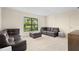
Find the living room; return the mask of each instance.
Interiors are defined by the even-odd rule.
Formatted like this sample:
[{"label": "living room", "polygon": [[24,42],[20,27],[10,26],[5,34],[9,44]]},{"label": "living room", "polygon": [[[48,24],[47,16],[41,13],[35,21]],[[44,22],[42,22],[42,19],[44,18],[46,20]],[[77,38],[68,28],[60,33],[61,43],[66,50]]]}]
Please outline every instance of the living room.
[{"label": "living room", "polygon": [[[20,30],[20,35],[24,41],[25,40],[26,40],[27,46],[26,52],[27,51],[68,51],[68,33],[69,33],[75,30],[79,30],[79,18],[78,20],[79,16],[79,11],[77,7],[18,7],[14,8],[16,7],[10,8],[12,7],[5,7],[7,8],[3,7],[5,8],[0,8],[0,19],[1,17],[0,22],[0,30],[9,29],[11,29],[15,28],[13,29],[19,28]],[[40,32],[40,31],[42,27],[53,28],[59,28],[60,34],[60,36],[58,33],[57,37],[54,37],[47,35],[42,34],[40,37],[34,38],[29,36],[29,33],[33,33]],[[38,20],[37,25],[37,27],[38,29],[34,31],[30,30],[31,31],[27,31],[27,28],[25,31],[24,24],[25,18],[26,18],[29,17],[30,19],[34,18]]]}]

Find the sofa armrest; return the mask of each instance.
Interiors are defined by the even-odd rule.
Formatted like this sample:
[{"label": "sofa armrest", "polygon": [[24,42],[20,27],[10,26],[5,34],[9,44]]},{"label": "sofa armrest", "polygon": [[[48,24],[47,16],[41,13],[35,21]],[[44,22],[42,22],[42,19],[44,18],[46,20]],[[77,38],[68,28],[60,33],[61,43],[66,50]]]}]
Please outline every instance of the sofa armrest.
[{"label": "sofa armrest", "polygon": [[23,51],[27,49],[27,47],[26,40],[21,40],[17,42],[13,45],[12,46],[12,51]]},{"label": "sofa armrest", "polygon": [[12,51],[12,50],[11,46],[6,47],[2,48],[1,47],[0,51]]}]

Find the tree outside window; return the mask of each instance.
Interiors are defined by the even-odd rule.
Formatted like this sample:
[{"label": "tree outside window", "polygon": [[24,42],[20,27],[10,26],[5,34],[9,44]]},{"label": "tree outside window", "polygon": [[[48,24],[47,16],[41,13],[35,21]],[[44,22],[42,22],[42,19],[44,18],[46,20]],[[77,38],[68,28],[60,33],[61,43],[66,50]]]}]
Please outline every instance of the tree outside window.
[{"label": "tree outside window", "polygon": [[24,32],[35,31],[39,30],[38,29],[38,19],[37,18],[25,17],[24,18]]}]

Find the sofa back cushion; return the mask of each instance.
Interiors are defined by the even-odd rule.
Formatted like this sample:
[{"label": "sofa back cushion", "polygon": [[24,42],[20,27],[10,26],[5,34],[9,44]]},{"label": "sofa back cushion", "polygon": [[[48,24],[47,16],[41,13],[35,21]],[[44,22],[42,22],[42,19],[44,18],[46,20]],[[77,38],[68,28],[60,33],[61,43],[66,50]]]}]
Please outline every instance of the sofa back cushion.
[{"label": "sofa back cushion", "polygon": [[19,29],[7,29],[7,32],[9,36],[15,35],[19,35]]},{"label": "sofa back cushion", "polygon": [[59,32],[59,28],[53,27],[43,27],[42,26],[41,31],[50,31],[55,32]]},{"label": "sofa back cushion", "polygon": [[52,33],[53,32],[53,28],[51,28]]},{"label": "sofa back cushion", "polygon": [[53,28],[53,32],[59,32],[59,28]]},{"label": "sofa back cushion", "polygon": [[47,27],[42,27],[41,30],[47,31]]},{"label": "sofa back cushion", "polygon": [[51,31],[51,28],[49,27],[47,27],[47,31]]}]

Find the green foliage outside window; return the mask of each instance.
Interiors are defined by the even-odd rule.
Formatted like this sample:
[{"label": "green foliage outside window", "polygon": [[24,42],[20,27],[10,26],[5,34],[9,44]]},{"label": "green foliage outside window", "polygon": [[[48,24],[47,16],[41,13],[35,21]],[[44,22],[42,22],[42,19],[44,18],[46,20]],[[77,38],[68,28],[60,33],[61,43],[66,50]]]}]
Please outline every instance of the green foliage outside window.
[{"label": "green foliage outside window", "polygon": [[38,19],[37,18],[25,17],[24,18],[24,32],[35,31],[39,30],[38,29]]}]

